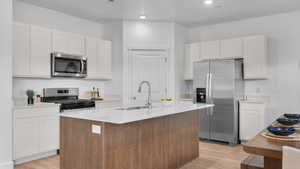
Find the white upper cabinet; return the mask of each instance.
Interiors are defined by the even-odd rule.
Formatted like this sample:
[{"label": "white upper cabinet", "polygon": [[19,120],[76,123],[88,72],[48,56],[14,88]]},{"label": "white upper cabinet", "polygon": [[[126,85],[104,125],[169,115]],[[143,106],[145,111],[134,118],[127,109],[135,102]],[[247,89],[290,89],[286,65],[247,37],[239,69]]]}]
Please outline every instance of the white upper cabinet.
[{"label": "white upper cabinet", "polygon": [[187,80],[192,80],[193,78],[193,62],[191,56],[191,44],[185,44],[185,70],[184,79]]},{"label": "white upper cabinet", "polygon": [[197,43],[187,44],[185,46],[185,74],[184,76],[185,80],[192,80],[193,78],[193,68],[194,62],[199,61],[201,61],[201,42]]},{"label": "white upper cabinet", "polygon": [[36,26],[31,25],[30,34],[30,51],[31,60],[30,58],[31,64],[30,62],[31,71],[31,75],[35,77],[50,78],[50,55],[52,51],[52,31],[48,29]]},{"label": "white upper cabinet", "polygon": [[220,58],[220,41],[218,40],[214,41],[206,41],[202,42],[201,49],[202,53],[201,51],[201,59],[203,60],[216,59]]},{"label": "white upper cabinet", "polygon": [[190,53],[191,61],[193,62],[198,61],[200,60],[201,50],[201,44],[200,42],[198,43],[194,43],[190,44]]},{"label": "white upper cabinet", "polygon": [[74,54],[83,55],[81,56],[85,55],[85,37],[77,34],[69,33],[69,53]]},{"label": "white upper cabinet", "polygon": [[97,63],[99,62],[97,49],[98,47],[98,39],[90,38],[86,38],[86,49],[87,65],[87,71],[88,75],[87,78],[92,79],[96,79],[98,78],[97,71]]},{"label": "white upper cabinet", "polygon": [[112,50],[111,45],[112,45],[111,41],[107,41],[98,39],[91,38],[87,38],[86,41],[86,51],[88,62],[88,79],[112,79],[111,60],[112,59],[111,50]]},{"label": "white upper cabinet", "polygon": [[112,62],[112,43],[111,41],[101,40],[100,39],[100,43],[98,45],[98,53],[100,61],[98,64],[99,72],[100,72],[100,76],[104,79],[111,79],[112,77],[112,70],[111,66]]},{"label": "white upper cabinet", "polygon": [[25,77],[46,78],[50,78],[50,64],[51,44],[52,34],[50,30],[36,26],[19,23],[14,23],[13,34],[13,56],[14,54],[13,65],[13,77]]},{"label": "white upper cabinet", "polygon": [[59,31],[54,31],[53,34],[53,51],[56,52],[60,52],[70,54],[81,55],[85,55],[85,38],[82,36],[77,34]]},{"label": "white upper cabinet", "polygon": [[30,33],[30,29],[29,25],[24,24],[20,23],[14,23],[13,26],[13,76],[16,77],[25,77],[30,76],[30,47],[29,43]]},{"label": "white upper cabinet", "polygon": [[244,59],[244,78],[247,79],[266,79],[268,78],[268,74],[267,53],[267,40],[265,36],[254,36],[250,37],[246,37],[243,39],[244,45],[243,57]]},{"label": "white upper cabinet", "polygon": [[242,58],[243,54],[243,42],[241,38],[237,38],[233,39],[229,39],[221,40],[220,43],[220,58],[223,59],[229,59],[238,58]]}]

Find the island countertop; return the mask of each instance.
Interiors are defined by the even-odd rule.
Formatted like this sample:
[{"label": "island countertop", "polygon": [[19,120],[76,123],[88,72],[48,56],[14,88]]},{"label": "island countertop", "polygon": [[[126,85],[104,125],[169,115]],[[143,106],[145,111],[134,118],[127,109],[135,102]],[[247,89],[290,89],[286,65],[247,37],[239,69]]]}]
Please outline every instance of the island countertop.
[{"label": "island countertop", "polygon": [[73,112],[69,112],[63,113],[61,115],[62,117],[66,117],[87,120],[105,122],[109,123],[118,124],[123,124],[138,121],[154,118],[166,116],[181,113],[197,110],[198,110],[207,108],[215,106],[212,104],[194,104],[190,102],[180,102],[173,105],[166,106],[158,105],[154,105],[152,109],[127,110],[120,110],[117,108],[109,108],[97,110],[98,109],[92,109]]}]

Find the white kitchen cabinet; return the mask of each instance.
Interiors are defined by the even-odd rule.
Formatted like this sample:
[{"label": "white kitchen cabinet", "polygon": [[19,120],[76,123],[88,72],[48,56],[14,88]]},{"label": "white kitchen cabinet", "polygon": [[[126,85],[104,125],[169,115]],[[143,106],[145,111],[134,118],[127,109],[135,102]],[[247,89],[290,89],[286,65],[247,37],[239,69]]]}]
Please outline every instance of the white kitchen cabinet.
[{"label": "white kitchen cabinet", "polygon": [[53,31],[53,51],[56,52],[60,52],[68,54],[81,55],[81,56],[85,55],[85,39],[83,36],[76,34],[67,32],[57,31]]},{"label": "white kitchen cabinet", "polygon": [[268,78],[268,74],[267,53],[267,40],[265,36],[254,36],[250,37],[246,37],[243,39],[244,47],[243,55],[244,61],[244,78],[247,79],[266,79]]},{"label": "white kitchen cabinet", "polygon": [[26,118],[17,118],[15,121],[15,159],[19,159],[25,157],[35,154],[39,153],[39,121],[37,117],[30,117]]},{"label": "white kitchen cabinet", "polygon": [[190,44],[190,51],[191,61],[193,62],[200,61],[201,57],[201,42],[197,42],[199,43],[194,43]]},{"label": "white kitchen cabinet", "polygon": [[219,59],[220,57],[220,41],[218,40],[214,40],[216,41],[203,41],[201,44],[201,60],[202,60]]},{"label": "white kitchen cabinet", "polygon": [[99,71],[101,74],[100,76],[104,78],[102,79],[112,79],[112,66],[111,68],[112,60],[112,42],[110,41],[105,40],[101,40],[99,46],[99,52],[100,62],[98,63]]},{"label": "white kitchen cabinet", "polygon": [[87,65],[88,65],[87,68],[88,77],[86,77],[90,79],[94,79],[98,78],[98,70],[97,65],[99,61],[98,54],[98,39],[92,38],[86,38],[86,49]]},{"label": "white kitchen cabinet", "polygon": [[13,40],[13,53],[14,57],[13,62],[13,77],[19,77],[50,78],[50,65],[51,43],[52,35],[51,30],[44,28],[36,26],[19,23],[14,23],[13,28],[14,29],[13,34],[14,39]]},{"label": "white kitchen cabinet", "polygon": [[193,78],[193,68],[194,62],[201,61],[202,61],[201,54],[201,42],[197,42],[197,43],[186,44],[185,47],[185,72],[184,79],[187,80],[192,80]]},{"label": "white kitchen cabinet", "polygon": [[52,31],[48,29],[36,26],[31,25],[30,32],[30,66],[31,76],[36,77],[46,78],[50,78],[50,57],[52,50]]},{"label": "white kitchen cabinet", "polygon": [[88,62],[88,79],[110,79],[112,78],[112,74],[111,61],[112,57],[111,50],[112,50],[111,45],[112,45],[111,41],[102,40],[93,38],[86,38],[86,51]]},{"label": "white kitchen cabinet", "polygon": [[191,44],[185,44],[185,70],[184,79],[187,80],[192,80],[193,78],[193,61],[191,57]]},{"label": "white kitchen cabinet", "polygon": [[262,102],[253,102],[241,101],[240,104],[240,140],[245,141],[252,139],[255,136],[261,131],[264,129],[265,125],[265,123],[266,103]]},{"label": "white kitchen cabinet", "polygon": [[14,148],[15,146],[14,153],[14,159],[18,164],[22,159],[33,158],[38,158],[39,154],[47,153],[59,149],[59,106],[55,106],[43,108],[34,108],[34,106],[31,108],[23,108],[25,109],[19,108],[14,110]]},{"label": "white kitchen cabinet", "polygon": [[30,76],[30,46],[29,42],[30,34],[30,26],[26,24],[18,23],[14,23],[13,26],[13,76],[16,77],[26,77]]},{"label": "white kitchen cabinet", "polygon": [[242,58],[243,56],[243,42],[241,38],[237,38],[233,39],[229,39],[221,40],[220,43],[220,59],[229,59]]},{"label": "white kitchen cabinet", "polygon": [[83,56],[85,55],[85,40],[84,36],[79,35],[77,34],[69,33],[69,53]]},{"label": "white kitchen cabinet", "polygon": [[40,117],[39,122],[39,151],[42,152],[47,152],[47,151],[59,149],[59,118],[58,114],[53,116]]}]

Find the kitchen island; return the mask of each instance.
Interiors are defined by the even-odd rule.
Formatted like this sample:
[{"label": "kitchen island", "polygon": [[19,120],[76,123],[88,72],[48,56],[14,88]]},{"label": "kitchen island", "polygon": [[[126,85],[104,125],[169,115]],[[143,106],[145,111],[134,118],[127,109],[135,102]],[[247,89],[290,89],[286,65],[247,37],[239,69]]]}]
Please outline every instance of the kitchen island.
[{"label": "kitchen island", "polygon": [[173,169],[178,168],[192,160],[198,157],[198,141],[199,113],[203,112],[207,108],[211,107],[214,105],[202,104],[180,103],[172,106],[155,106],[151,109],[129,110],[117,109],[87,110],[79,112],[61,114],[60,127],[60,168],[63,169]]}]

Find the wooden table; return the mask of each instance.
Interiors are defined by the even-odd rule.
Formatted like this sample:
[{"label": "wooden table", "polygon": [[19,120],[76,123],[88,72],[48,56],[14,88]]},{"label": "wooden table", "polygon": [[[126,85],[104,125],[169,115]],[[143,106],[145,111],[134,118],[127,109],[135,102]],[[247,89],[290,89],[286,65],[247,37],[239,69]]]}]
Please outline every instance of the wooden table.
[{"label": "wooden table", "polygon": [[[282,146],[287,146],[294,147],[300,149],[300,142],[285,141],[281,141],[268,139],[264,137],[263,137],[260,132],[259,134],[249,141],[247,143],[243,144],[243,148],[245,152],[251,154],[249,157],[242,162],[241,167],[243,169],[256,169],[260,168],[269,169],[282,169]],[[264,131],[261,132],[265,132],[265,129]]]}]

